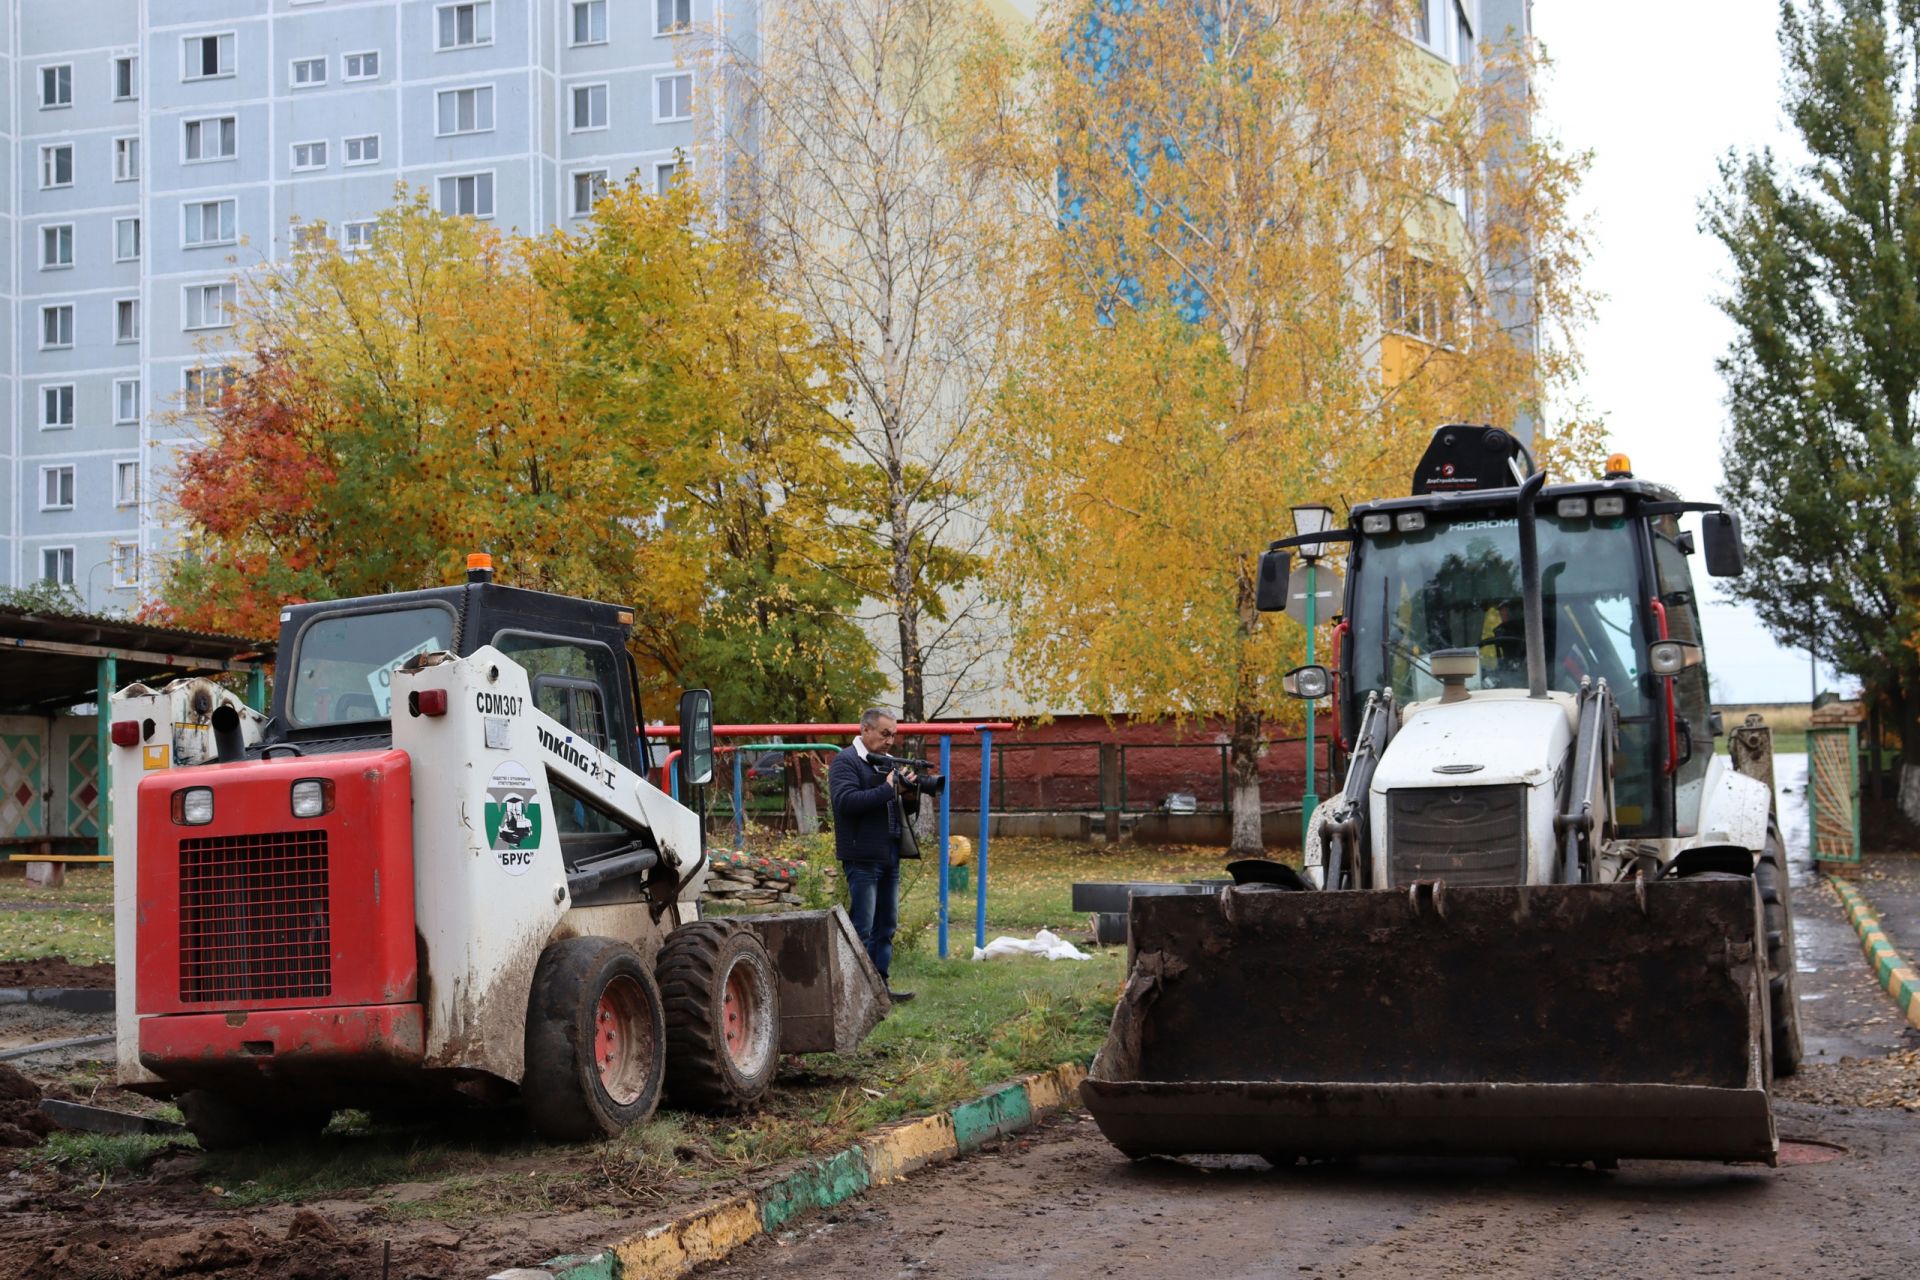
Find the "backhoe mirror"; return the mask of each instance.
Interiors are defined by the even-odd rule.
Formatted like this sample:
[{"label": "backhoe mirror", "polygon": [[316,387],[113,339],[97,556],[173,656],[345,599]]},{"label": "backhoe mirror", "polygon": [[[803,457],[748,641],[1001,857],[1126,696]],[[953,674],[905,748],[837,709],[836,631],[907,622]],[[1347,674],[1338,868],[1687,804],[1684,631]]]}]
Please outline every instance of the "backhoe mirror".
[{"label": "backhoe mirror", "polygon": [[1288,601],[1288,590],[1291,574],[1291,555],[1285,551],[1267,551],[1260,556],[1256,594],[1256,607],[1259,612],[1280,612],[1286,609]]},{"label": "backhoe mirror", "polygon": [[1744,569],[1744,553],[1738,518],[1733,512],[1708,512],[1702,516],[1702,530],[1705,546],[1705,562],[1708,574],[1714,577],[1727,577],[1740,576]]},{"label": "backhoe mirror", "polygon": [[683,694],[680,704],[681,775],[686,784],[692,786],[706,786],[712,779],[714,753],[712,695],[707,689],[690,689]]},{"label": "backhoe mirror", "polygon": [[1686,641],[1664,640],[1651,645],[1649,651],[1649,667],[1653,674],[1660,677],[1671,677],[1679,675],[1684,669],[1697,665],[1702,661],[1703,653],[1700,644]]},{"label": "backhoe mirror", "polygon": [[1298,667],[1283,675],[1283,689],[1288,695],[1305,700],[1316,700],[1327,695],[1332,685],[1331,675],[1327,668],[1317,664]]}]

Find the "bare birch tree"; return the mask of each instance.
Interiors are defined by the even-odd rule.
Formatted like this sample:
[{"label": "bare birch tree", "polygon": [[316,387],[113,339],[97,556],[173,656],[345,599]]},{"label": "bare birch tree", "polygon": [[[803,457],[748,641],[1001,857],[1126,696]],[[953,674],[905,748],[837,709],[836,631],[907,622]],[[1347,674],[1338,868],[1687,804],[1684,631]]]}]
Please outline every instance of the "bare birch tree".
[{"label": "bare birch tree", "polygon": [[728,45],[726,202],[759,235],[777,296],[806,319],[843,360],[850,390],[840,413],[849,465],[846,519],[874,548],[872,572],[859,583],[888,621],[904,719],[918,720],[977,690],[996,645],[980,576],[989,528],[969,506],[978,441],[1003,375],[1014,289],[1008,277],[1011,238],[993,232],[1010,207],[1009,185],[969,142],[998,108],[979,89],[994,78],[980,73],[1005,57],[1001,33],[978,0],[769,0],[750,39],[736,33]]}]

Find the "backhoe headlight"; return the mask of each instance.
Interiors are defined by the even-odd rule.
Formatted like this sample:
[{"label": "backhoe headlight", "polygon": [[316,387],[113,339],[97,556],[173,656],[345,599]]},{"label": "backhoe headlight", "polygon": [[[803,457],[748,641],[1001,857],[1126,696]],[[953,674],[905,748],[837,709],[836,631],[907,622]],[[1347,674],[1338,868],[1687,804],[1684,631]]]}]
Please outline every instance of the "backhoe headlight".
[{"label": "backhoe headlight", "polygon": [[1424,530],[1427,522],[1424,513],[1416,511],[1399,513],[1396,518],[1396,527],[1399,532],[1405,533],[1418,532]]},{"label": "backhoe headlight", "polygon": [[291,811],[295,818],[312,818],[321,816],[332,809],[333,787],[330,779],[304,779],[294,782],[291,789]]},{"label": "backhoe headlight", "polygon": [[1589,509],[1588,499],[1582,497],[1560,498],[1556,505],[1556,514],[1563,519],[1578,519],[1587,517]]},{"label": "backhoe headlight", "polygon": [[1593,501],[1592,506],[1593,514],[1597,517],[1617,517],[1623,515],[1625,506],[1624,497],[1617,495],[1596,497]]},{"label": "backhoe headlight", "polygon": [[1384,512],[1364,515],[1361,522],[1362,533],[1371,535],[1388,533],[1392,527],[1392,517]]},{"label": "backhoe headlight", "polygon": [[214,814],[214,799],[212,789],[204,787],[196,787],[176,791],[172,798],[172,815],[175,822],[182,825],[205,825],[212,822]]}]

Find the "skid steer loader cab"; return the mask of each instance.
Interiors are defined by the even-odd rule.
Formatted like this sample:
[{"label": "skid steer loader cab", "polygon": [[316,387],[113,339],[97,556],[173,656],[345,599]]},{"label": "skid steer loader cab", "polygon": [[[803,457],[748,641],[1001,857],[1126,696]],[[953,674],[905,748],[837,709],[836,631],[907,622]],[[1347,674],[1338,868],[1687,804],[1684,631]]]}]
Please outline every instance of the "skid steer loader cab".
[{"label": "skid steer loader cab", "polygon": [[[1604,480],[1547,487],[1506,432],[1478,426],[1437,430],[1408,496],[1355,506],[1345,528],[1313,539],[1347,545],[1346,598],[1336,626],[1339,790],[1314,813],[1303,858],[1306,892],[1243,861],[1220,894],[1133,898],[1129,980],[1082,1094],[1106,1135],[1127,1153],[1252,1152],[1275,1159],[1376,1153],[1505,1154],[1566,1159],[1775,1157],[1767,1080],[1798,1057],[1786,881],[1766,787],[1717,760],[1685,511],[1705,511],[1710,566],[1739,570],[1738,526],[1711,504],[1686,503],[1614,459]],[[1262,610],[1278,607],[1291,538],[1275,543],[1258,572]],[[1292,675],[1303,697],[1328,683]]]}]

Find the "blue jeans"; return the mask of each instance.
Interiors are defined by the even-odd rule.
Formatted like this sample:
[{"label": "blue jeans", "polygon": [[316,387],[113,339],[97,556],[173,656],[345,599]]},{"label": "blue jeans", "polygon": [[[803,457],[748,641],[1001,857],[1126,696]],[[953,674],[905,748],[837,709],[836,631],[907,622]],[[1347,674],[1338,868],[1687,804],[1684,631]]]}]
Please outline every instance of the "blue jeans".
[{"label": "blue jeans", "polygon": [[851,900],[849,914],[856,933],[883,980],[888,976],[897,921],[897,896],[899,869],[896,862],[890,865],[866,863],[842,863]]}]

